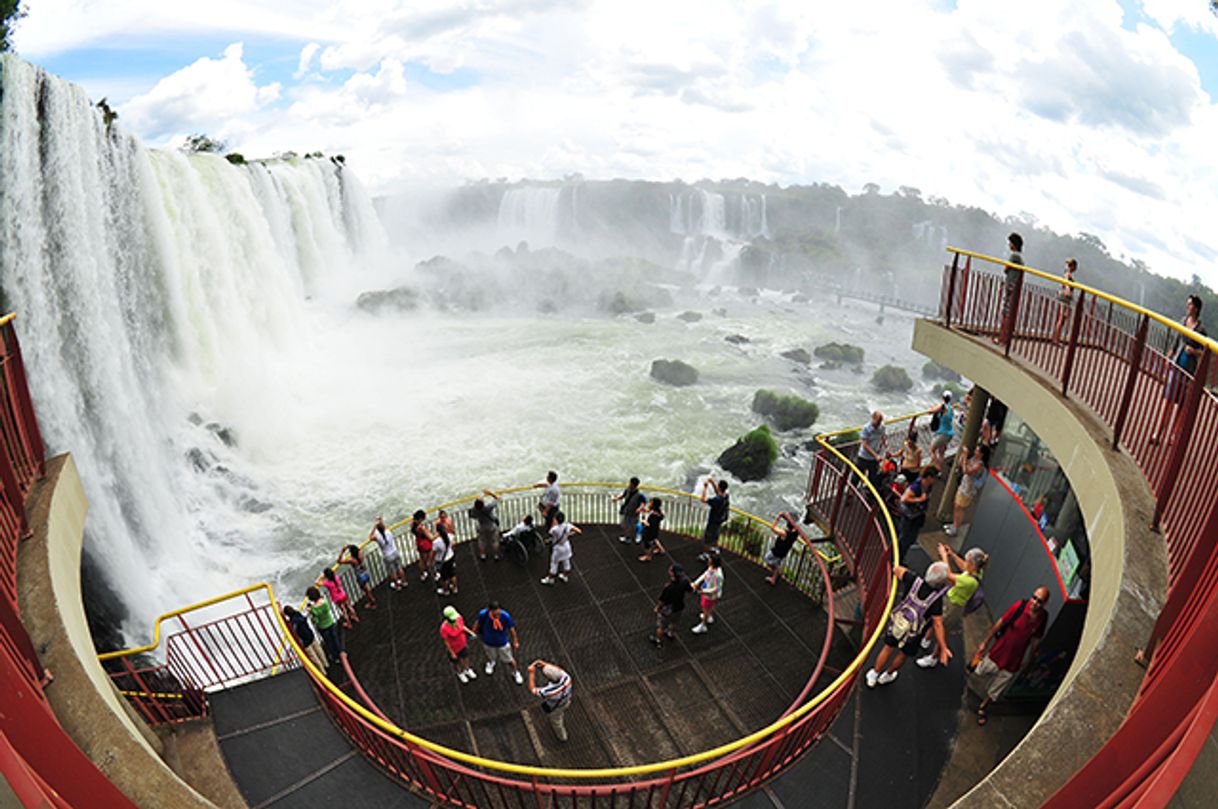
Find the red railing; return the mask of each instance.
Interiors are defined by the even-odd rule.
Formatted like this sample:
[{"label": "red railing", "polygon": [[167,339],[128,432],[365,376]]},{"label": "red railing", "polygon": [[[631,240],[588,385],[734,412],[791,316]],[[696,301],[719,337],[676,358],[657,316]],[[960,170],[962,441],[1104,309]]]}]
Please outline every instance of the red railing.
[{"label": "red railing", "polygon": [[[158,639],[165,623],[170,622],[176,630],[166,636],[165,662],[156,662],[151,656],[159,647],[159,639],[144,647],[99,655],[99,659],[106,667],[115,686],[150,725],[167,724],[199,718],[210,713],[206,693],[300,666],[299,659],[281,632],[268,589],[262,584],[160,616],[155,629]],[[225,613],[206,621],[209,611]]]},{"label": "red railing", "polygon": [[[1147,645],[1151,666],[1129,717],[1095,757],[1052,797],[1047,806],[1162,806],[1168,780],[1177,785],[1195,757],[1197,733],[1204,739],[1213,727],[1212,714],[1201,715],[1195,710],[1218,674],[1218,541],[1218,414],[1218,399],[1208,387],[1218,369],[1213,355],[1218,345],[1159,315],[1096,290],[993,258],[950,248],[954,258],[944,273],[938,321],[947,327],[994,340],[1003,354],[1058,382],[1063,395],[1084,404],[1111,430],[1110,441],[1134,459],[1156,501],[1152,527],[1162,531],[1169,562],[1169,594]],[[1186,337],[1202,347],[1191,374],[1175,363],[1178,348]],[[1169,429],[1159,432],[1164,412],[1170,413]],[[1007,270],[1015,272],[1015,283],[1008,285],[1004,276]],[[1069,299],[1060,294],[1062,284],[1070,288]]]}]

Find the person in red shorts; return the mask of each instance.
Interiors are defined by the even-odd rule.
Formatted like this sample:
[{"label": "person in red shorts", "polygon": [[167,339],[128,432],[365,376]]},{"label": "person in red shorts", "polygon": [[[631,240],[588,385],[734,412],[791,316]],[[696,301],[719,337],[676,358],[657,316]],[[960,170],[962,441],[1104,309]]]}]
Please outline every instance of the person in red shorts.
[{"label": "person in red shorts", "polygon": [[422,581],[427,582],[434,563],[434,553],[433,549],[434,535],[425,523],[426,513],[422,509],[415,511],[412,517],[411,532],[414,537],[418,556],[418,564]]},{"label": "person in red shorts", "polygon": [[440,634],[460,682],[465,683],[476,679],[477,675],[468,664],[468,637],[475,637],[475,633],[466,626],[462,617],[454,606],[445,606],[443,612],[444,620],[440,627]]},{"label": "person in red shorts", "polygon": [[[974,671],[979,676],[988,679],[985,698],[980,703],[977,714],[978,725],[985,725],[988,720],[986,710],[991,703],[998,700],[1014,678],[1025,668],[1025,658],[1030,662],[1034,659],[1048,622],[1047,604],[1050,596],[1049,588],[1042,586],[1036,589],[1031,598],[1020,601],[1009,607],[990,630],[977,651],[978,662]],[[993,646],[985,652],[992,640]]]}]

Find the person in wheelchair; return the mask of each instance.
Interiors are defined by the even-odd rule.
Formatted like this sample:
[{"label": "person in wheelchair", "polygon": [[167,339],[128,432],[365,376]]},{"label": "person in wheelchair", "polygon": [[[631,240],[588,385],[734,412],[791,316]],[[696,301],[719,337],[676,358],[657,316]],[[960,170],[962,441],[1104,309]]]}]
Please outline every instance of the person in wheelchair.
[{"label": "person in wheelchair", "polygon": [[527,563],[528,556],[530,551],[536,553],[542,546],[542,541],[534,525],[533,515],[525,514],[520,522],[509,531],[503,534],[501,540],[501,546],[505,555],[522,564]]}]

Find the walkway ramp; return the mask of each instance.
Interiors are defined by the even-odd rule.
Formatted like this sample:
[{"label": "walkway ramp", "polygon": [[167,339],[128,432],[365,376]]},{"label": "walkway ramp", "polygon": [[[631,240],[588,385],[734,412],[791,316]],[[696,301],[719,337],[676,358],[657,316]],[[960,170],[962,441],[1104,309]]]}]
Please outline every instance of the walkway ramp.
[{"label": "walkway ramp", "polygon": [[322,709],[302,669],[212,694],[215,731],[231,775],[251,809],[291,809],[295,807],[341,806],[345,809],[410,809],[426,807],[430,804],[392,782],[354,750]]}]

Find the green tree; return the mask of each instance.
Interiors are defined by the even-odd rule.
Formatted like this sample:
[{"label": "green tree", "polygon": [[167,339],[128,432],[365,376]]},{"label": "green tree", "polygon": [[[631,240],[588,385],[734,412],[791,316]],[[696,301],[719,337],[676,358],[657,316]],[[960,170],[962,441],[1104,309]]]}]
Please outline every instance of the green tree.
[{"label": "green tree", "polygon": [[10,38],[17,23],[27,13],[21,7],[21,0],[0,0],[0,53],[11,50],[12,46]]},{"label": "green tree", "polygon": [[224,153],[227,149],[226,144],[222,141],[212,138],[205,134],[200,133],[188,136],[182,148],[184,151],[192,153],[208,153],[217,154]]}]

